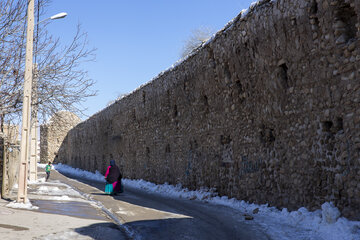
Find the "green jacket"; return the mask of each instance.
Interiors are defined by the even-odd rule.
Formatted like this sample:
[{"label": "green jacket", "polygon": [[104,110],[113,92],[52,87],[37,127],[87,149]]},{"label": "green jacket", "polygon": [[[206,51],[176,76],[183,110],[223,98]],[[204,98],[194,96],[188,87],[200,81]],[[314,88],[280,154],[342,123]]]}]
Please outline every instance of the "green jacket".
[{"label": "green jacket", "polygon": [[45,166],[47,167],[45,168],[46,172],[50,172],[51,168],[51,166],[49,164]]}]

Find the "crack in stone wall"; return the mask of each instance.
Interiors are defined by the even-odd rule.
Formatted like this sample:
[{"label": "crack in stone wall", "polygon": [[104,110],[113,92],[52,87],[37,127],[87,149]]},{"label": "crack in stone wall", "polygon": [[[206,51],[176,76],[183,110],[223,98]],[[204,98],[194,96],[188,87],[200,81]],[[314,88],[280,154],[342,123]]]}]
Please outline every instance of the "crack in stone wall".
[{"label": "crack in stone wall", "polygon": [[181,63],[160,75],[152,81],[73,128],[66,136],[59,151],[59,161],[83,169],[104,172],[110,157],[114,157],[127,178],[143,179],[157,183],[181,184],[192,189],[203,187],[216,188],[219,194],[261,204],[266,203],[280,208],[285,207],[291,210],[304,206],[311,210],[318,209],[324,201],[333,201],[345,217],[360,220],[360,139],[359,26],[360,2],[353,0],[324,1],[306,0],[261,1],[243,18],[240,14],[232,24],[217,34],[215,38]]}]

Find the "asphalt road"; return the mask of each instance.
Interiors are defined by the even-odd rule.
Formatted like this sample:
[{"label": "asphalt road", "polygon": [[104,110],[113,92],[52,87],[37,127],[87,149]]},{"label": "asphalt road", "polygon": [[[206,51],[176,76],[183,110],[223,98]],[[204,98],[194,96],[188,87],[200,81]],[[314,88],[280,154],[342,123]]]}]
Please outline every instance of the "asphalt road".
[{"label": "asphalt road", "polygon": [[70,185],[81,192],[87,197],[96,201],[103,206],[105,211],[119,224],[121,229],[128,235],[129,239],[194,239],[199,240],[204,239],[208,240],[213,239],[227,239],[256,240],[271,239],[254,222],[245,220],[243,213],[228,207],[206,203],[200,201],[165,197],[155,193],[149,193],[143,190],[135,189],[125,185],[125,192],[117,196],[109,196],[103,194],[104,188],[104,183],[80,179],[76,181],[70,179],[75,177],[67,175],[67,178],[56,172],[52,172],[52,177]]}]

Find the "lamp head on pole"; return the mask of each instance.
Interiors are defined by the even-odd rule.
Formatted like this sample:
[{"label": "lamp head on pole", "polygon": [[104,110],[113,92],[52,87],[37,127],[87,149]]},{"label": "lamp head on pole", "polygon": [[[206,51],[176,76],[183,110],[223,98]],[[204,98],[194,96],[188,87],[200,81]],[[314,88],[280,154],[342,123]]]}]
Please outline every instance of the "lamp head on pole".
[{"label": "lamp head on pole", "polygon": [[67,16],[67,13],[66,12],[62,12],[60,13],[59,13],[50,17],[51,21],[52,20],[63,18]]}]

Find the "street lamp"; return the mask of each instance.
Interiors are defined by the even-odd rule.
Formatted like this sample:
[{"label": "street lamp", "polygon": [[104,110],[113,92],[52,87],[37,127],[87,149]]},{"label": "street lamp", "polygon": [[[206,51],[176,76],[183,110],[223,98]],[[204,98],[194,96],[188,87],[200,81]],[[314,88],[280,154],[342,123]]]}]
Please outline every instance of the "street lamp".
[{"label": "street lamp", "polygon": [[48,20],[54,20],[63,18],[67,16],[67,13],[66,12],[62,12],[57,14],[56,14],[48,18],[44,19],[37,23],[38,24],[39,24]]},{"label": "street lamp", "polygon": [[51,21],[52,20],[63,18],[67,16],[67,13],[66,12],[62,12],[60,13],[59,13],[50,17]]},{"label": "street lamp", "polygon": [[[37,168],[38,148],[37,150],[38,143],[37,138],[38,140],[38,121],[37,117],[38,111],[38,107],[39,106],[35,105],[37,96],[37,76],[38,70],[35,62],[33,67],[32,82],[33,86],[32,87],[33,94],[32,98],[31,120],[30,127],[30,152],[29,169],[28,173],[29,173],[28,179],[31,181],[36,181],[37,179]],[[43,20],[37,23],[37,26],[43,22],[47,21],[48,20],[54,20],[66,17],[68,13],[62,12],[57,14]]]},{"label": "street lamp", "polygon": [[[18,185],[18,189],[17,202],[21,202],[25,203],[27,195],[27,179],[29,147],[30,130],[31,100],[32,83],[33,73],[33,43],[34,21],[34,0],[28,0],[27,21],[26,49],[25,71],[24,82],[23,104],[22,115],[22,119],[21,142],[20,163]],[[56,19],[65,17],[67,13],[60,13],[49,18],[52,19]]]}]

